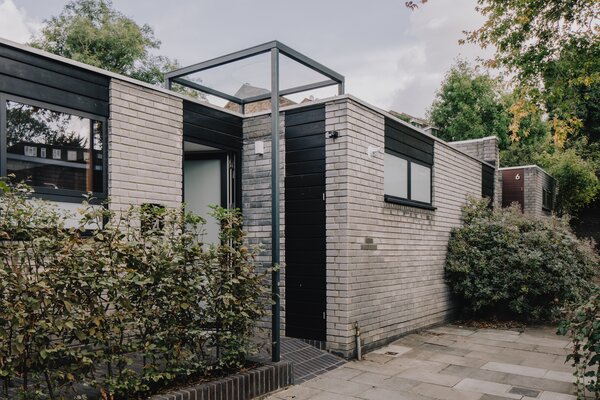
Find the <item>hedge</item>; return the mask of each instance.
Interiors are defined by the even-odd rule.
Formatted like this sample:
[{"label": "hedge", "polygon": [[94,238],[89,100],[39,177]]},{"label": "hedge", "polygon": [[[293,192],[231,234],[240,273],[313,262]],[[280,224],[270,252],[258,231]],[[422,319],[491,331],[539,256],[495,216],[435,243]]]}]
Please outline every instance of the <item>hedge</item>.
[{"label": "hedge", "polygon": [[452,231],[449,243],[446,264],[446,278],[461,307],[462,317],[513,319],[529,321],[551,320],[559,317],[561,309],[568,303],[576,303],[587,297],[594,285],[593,280],[598,270],[598,257],[591,242],[580,240],[573,234],[566,219],[551,217],[525,215],[516,207],[505,209],[489,210],[486,201],[471,201],[464,209],[464,225]]},{"label": "hedge", "polygon": [[104,399],[137,398],[169,385],[240,369],[253,349],[252,338],[258,320],[266,313],[264,276],[255,272],[255,250],[246,247],[240,211],[215,208],[213,214],[220,224],[220,245],[204,245],[201,240],[204,220],[182,210],[157,207],[133,207],[120,212],[112,211],[109,206],[92,206],[85,202],[80,214],[67,216],[48,202],[30,199],[33,191],[24,184],[8,185],[1,182],[0,206],[0,374],[4,395],[35,399],[59,399],[76,387],[90,387],[100,391]]}]

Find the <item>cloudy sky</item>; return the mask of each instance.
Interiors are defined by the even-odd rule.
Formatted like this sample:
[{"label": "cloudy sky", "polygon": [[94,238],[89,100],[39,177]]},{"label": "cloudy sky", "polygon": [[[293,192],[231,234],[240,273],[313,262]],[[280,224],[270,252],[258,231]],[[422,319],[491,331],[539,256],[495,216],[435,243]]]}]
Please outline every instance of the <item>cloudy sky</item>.
[{"label": "cloudy sky", "polygon": [[[275,39],[311,57],[344,75],[348,92],[381,108],[403,111],[416,116],[423,116],[450,65],[458,56],[472,60],[483,54],[480,49],[472,45],[458,46],[463,31],[479,27],[484,19],[474,10],[476,0],[434,0],[415,11],[407,10],[404,0],[172,0],[112,0],[116,8],[139,23],[146,23],[154,28],[156,37],[163,42],[159,53],[179,60],[182,65],[187,65]],[[0,0],[0,37],[23,43],[39,29],[44,19],[59,13],[66,0]],[[249,76],[267,60],[259,60],[222,73],[236,85],[247,82],[260,86],[261,78]],[[290,80],[297,73],[290,69],[286,79]],[[211,83],[211,76],[204,76],[205,83]],[[321,97],[327,93],[316,93]]]}]

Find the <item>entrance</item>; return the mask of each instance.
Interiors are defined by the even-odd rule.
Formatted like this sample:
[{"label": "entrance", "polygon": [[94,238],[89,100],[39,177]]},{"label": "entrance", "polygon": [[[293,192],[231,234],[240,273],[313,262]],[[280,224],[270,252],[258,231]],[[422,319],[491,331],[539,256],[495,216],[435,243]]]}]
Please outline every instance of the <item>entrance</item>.
[{"label": "entrance", "polygon": [[232,155],[211,147],[191,142],[184,142],[184,199],[186,210],[202,217],[206,220],[205,233],[203,240],[206,244],[218,243],[219,225],[210,215],[211,211],[210,205],[217,205],[227,208],[233,207],[232,187],[233,165]]}]

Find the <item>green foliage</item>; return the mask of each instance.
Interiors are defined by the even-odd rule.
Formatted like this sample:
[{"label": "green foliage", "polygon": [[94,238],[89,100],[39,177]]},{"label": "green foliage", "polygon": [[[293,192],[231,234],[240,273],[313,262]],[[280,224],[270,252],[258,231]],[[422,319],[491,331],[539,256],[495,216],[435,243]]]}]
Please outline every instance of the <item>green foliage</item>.
[{"label": "green foliage", "polygon": [[[441,129],[439,136],[444,140],[451,141],[474,139],[489,136],[496,136],[499,140],[500,149],[508,149],[511,145],[517,147],[510,135],[511,109],[516,100],[515,96],[502,87],[501,81],[479,72],[464,61],[460,60],[449,70],[428,113],[431,124]],[[530,114],[523,118],[520,125],[520,135],[515,138],[520,139],[519,147],[527,147],[530,142],[536,141],[548,132],[547,126],[541,119],[539,114]]]},{"label": "green foliage", "polygon": [[428,113],[432,124],[441,129],[440,138],[449,141],[472,139],[495,135],[499,138],[501,142],[505,142],[508,125],[510,121],[506,114],[501,99],[502,94],[498,82],[487,75],[477,73],[467,62],[459,60],[447,74]]},{"label": "green foliage", "polygon": [[40,36],[31,41],[32,46],[78,61],[114,72],[130,76],[153,84],[162,84],[164,71],[171,69],[177,63],[165,57],[154,56],[149,52],[160,47],[160,41],[155,38],[153,30],[149,25],[138,25],[131,19],[114,9],[111,0],[72,0],[64,8],[61,14],[46,21]]},{"label": "green foliage", "polygon": [[580,209],[593,201],[600,191],[600,182],[596,173],[598,166],[593,161],[587,160],[578,155],[575,149],[570,149],[542,154],[539,158],[539,164],[545,168],[545,170],[557,180],[559,188],[557,198],[557,212],[560,214],[568,214],[573,215]]},{"label": "green foliage", "polygon": [[85,205],[74,228],[66,228],[64,215],[47,202],[27,200],[32,191],[25,185],[13,185],[0,184],[4,193],[0,199],[0,375],[6,395],[12,382],[19,382],[20,397],[57,399],[77,383],[103,391],[105,398],[125,399],[136,398],[172,383],[239,369],[254,348],[250,341],[257,322],[265,313],[263,276],[254,271],[254,250],[246,247],[240,211],[215,208],[214,217],[221,223],[220,244],[207,246],[200,243],[203,219],[179,210],[156,207],[131,208],[117,213],[106,207]]},{"label": "green foliage", "polygon": [[578,398],[584,399],[586,394],[586,390],[594,394],[596,399],[600,398],[600,291],[596,287],[592,295],[587,298],[583,303],[573,309],[561,323],[557,332],[562,335],[569,335],[573,342],[573,347],[570,354],[567,355],[567,362],[571,361],[576,370],[575,374],[576,380]]},{"label": "green foliage", "polygon": [[467,34],[467,39],[484,47],[491,46],[495,49],[494,59],[488,61],[488,66],[505,68],[519,89],[522,106],[514,110],[515,122],[519,121],[519,116],[529,108],[526,104],[533,105],[547,112],[552,125],[555,143],[560,147],[569,135],[587,129],[583,123],[590,113],[597,115],[597,105],[590,101],[590,93],[598,94],[600,82],[600,33],[597,22],[600,16],[600,8],[597,0],[560,0],[538,1],[504,0],[478,0],[478,9],[487,19],[481,28]]},{"label": "green foliage", "polygon": [[453,229],[449,243],[445,270],[448,283],[461,302],[465,316],[492,317],[528,320],[547,320],[557,317],[559,309],[568,302],[576,302],[588,296],[592,278],[597,274],[598,258],[591,244],[577,239],[570,229],[566,220],[550,217],[535,217],[523,214],[516,208],[489,210],[486,201],[472,201],[464,209],[464,227]]},{"label": "green foliage", "polygon": [[598,172],[600,168],[598,145],[594,143],[589,144],[585,137],[577,141],[569,140],[567,148],[559,149],[553,146],[551,136],[549,134],[536,138],[532,138],[527,142],[521,141],[513,143],[500,152],[501,166],[512,166],[536,164],[543,168],[558,181],[558,190],[555,211],[560,215],[576,215],[578,211],[594,201],[600,192],[600,182],[598,178]]}]

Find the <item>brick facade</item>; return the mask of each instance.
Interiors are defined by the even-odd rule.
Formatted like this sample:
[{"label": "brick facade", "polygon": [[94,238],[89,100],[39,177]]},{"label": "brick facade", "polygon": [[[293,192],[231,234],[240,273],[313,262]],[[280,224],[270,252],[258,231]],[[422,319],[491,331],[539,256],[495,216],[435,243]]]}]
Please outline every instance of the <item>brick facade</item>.
[{"label": "brick facade", "polygon": [[378,153],[371,159],[367,154],[368,146],[384,148],[384,115],[350,99],[343,99],[327,104],[327,130],[337,130],[341,137],[326,143],[327,177],[327,344],[329,349],[348,357],[355,352],[354,324],[358,322],[366,349],[381,345],[404,333],[426,326],[442,322],[451,316],[453,308],[444,278],[444,266],[447,242],[451,229],[461,224],[461,208],[470,196],[481,197],[481,163],[440,141],[435,142],[432,202],[437,209],[433,211],[386,203],[383,190],[384,160],[383,153]]},{"label": "brick facade", "polygon": [[484,137],[484,138],[450,142],[447,144],[471,156],[495,166],[498,168],[499,164],[499,149],[497,137],[494,136]]},{"label": "brick facade", "polygon": [[[435,141],[432,186],[432,203],[437,209],[433,211],[384,202],[384,158],[381,152],[371,158],[366,154],[369,146],[384,148],[384,114],[351,98],[343,97],[326,103],[326,131],[339,131],[339,138],[325,140],[326,163],[327,297],[327,348],[348,358],[355,353],[355,322],[360,326],[365,349],[373,348],[411,331],[445,321],[451,317],[454,308],[444,279],[444,266],[447,243],[451,229],[461,224],[461,209],[469,197],[481,197],[481,162],[441,141]],[[270,262],[270,194],[270,115],[260,115],[244,119],[244,142],[242,184],[245,225],[250,243],[262,245],[263,250],[258,261],[266,267]],[[285,261],[285,229],[284,190],[285,168],[284,112],[281,116],[281,207],[282,261]],[[283,262],[281,286],[282,290],[282,335],[284,333],[285,263]],[[257,139],[265,142],[265,155],[254,155],[254,143]]]},{"label": "brick facade", "polygon": [[169,207],[179,207],[182,201],[183,121],[182,100],[178,97],[123,81],[112,79],[110,85],[110,114],[108,136],[108,187],[112,208],[121,209],[131,204],[156,203]]},{"label": "brick facade", "polygon": [[496,171],[495,172],[496,178],[494,184],[494,189],[495,199],[494,205],[501,208],[502,202],[502,193],[501,174],[498,173],[499,163],[499,147],[497,137],[494,136],[484,137],[484,138],[452,142],[448,142],[449,145],[479,160],[482,160],[495,167]]},{"label": "brick facade", "polygon": [[[432,173],[432,200],[434,211],[384,202],[384,159],[382,151],[371,158],[366,154],[368,146],[384,149],[384,114],[346,96],[326,103],[326,131],[337,130],[341,137],[326,141],[327,319],[327,349],[349,358],[355,351],[355,323],[360,327],[365,348],[373,348],[407,332],[447,320],[452,315],[453,307],[444,279],[444,266],[447,242],[451,229],[461,224],[461,208],[470,196],[481,197],[481,162],[438,140],[434,146],[435,158]],[[115,207],[150,202],[176,207],[182,201],[182,103],[178,98],[114,79],[111,83],[111,116],[109,124],[109,192]],[[249,243],[263,247],[258,262],[265,268],[270,265],[271,235],[271,175],[270,116],[266,114],[245,118],[243,124],[242,181],[242,206]],[[285,168],[284,112],[280,117],[282,273],[281,277],[282,333],[285,333],[285,190],[284,186]],[[264,155],[255,154],[255,143],[258,139],[265,143]],[[270,315],[263,325],[268,326]]]},{"label": "brick facade", "polygon": [[[271,119],[269,114],[244,119],[243,126],[242,181],[242,209],[245,223],[244,224],[249,244],[261,247],[261,253],[256,259],[264,269],[271,266],[271,143]],[[282,113],[280,119],[280,211],[281,253],[280,257],[283,267],[285,262],[285,189],[284,184],[285,164],[284,115]],[[285,268],[282,267],[280,283],[282,304],[282,336],[285,331]],[[264,141],[264,155],[255,154],[255,141]],[[270,313],[264,322],[264,326],[269,326],[271,317]]]}]

